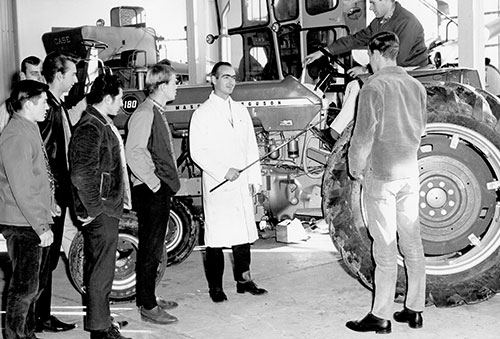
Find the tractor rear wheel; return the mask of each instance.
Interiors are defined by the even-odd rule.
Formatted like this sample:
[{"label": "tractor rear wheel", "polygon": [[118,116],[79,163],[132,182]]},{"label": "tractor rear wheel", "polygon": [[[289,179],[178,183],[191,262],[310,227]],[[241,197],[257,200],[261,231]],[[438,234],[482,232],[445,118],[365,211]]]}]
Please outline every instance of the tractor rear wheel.
[{"label": "tractor rear wheel", "polygon": [[[498,101],[491,105],[491,96],[486,100],[480,92],[458,84],[427,83],[426,87],[428,96],[428,114],[426,134],[422,141],[418,156],[420,171],[420,213],[424,250],[426,257],[427,287],[426,292],[427,304],[446,307],[479,302],[488,299],[500,290],[500,197],[497,191],[500,187],[500,128],[491,110],[498,107]],[[330,234],[348,269],[368,287],[372,288],[374,264],[371,255],[371,242],[363,214],[362,186],[349,177],[346,163],[351,127],[337,143],[329,159],[323,181],[323,212],[330,227]],[[402,256],[398,258],[399,267],[396,300],[402,301],[406,288],[406,282]]]},{"label": "tractor rear wheel", "polygon": [[[135,298],[136,290],[136,262],[139,243],[138,238],[138,224],[135,212],[130,212],[123,215],[119,224],[119,235],[115,266],[115,274],[110,299],[114,301],[127,301]],[[161,281],[167,266],[180,263],[186,259],[192,252],[198,240],[199,226],[194,220],[193,214],[186,203],[174,198],[171,203],[171,208],[164,249],[156,279],[156,285]],[[85,290],[83,282],[83,267],[84,263],[83,246],[83,236],[79,231],[75,236],[71,244],[68,256],[70,278],[77,291],[83,294]]]}]

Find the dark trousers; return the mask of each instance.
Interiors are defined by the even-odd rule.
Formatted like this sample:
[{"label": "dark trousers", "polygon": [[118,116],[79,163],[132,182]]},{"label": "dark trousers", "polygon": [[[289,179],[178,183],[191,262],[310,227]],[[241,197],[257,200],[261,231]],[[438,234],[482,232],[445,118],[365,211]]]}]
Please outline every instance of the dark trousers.
[{"label": "dark trousers", "polygon": [[82,227],[82,232],[84,239],[84,283],[86,290],[84,301],[87,310],[84,323],[86,331],[95,331],[104,330],[111,327],[109,301],[109,297],[112,287],[114,277],[116,253],[118,238],[118,227],[119,219],[107,216],[103,213],[87,225]]},{"label": "dark trousers", "polygon": [[64,226],[65,216],[67,207],[61,207],[61,215],[53,218],[54,222],[52,226],[52,230],[54,238],[53,242],[49,248],[48,263],[47,283],[36,303],[36,322],[43,322],[49,319],[51,312],[52,281],[52,273],[57,267],[60,255]]},{"label": "dark trousers", "polygon": [[[223,287],[224,260],[224,256],[222,248],[208,247],[206,249],[206,260],[205,265],[206,273],[209,289],[219,288]],[[233,276],[235,281],[239,282],[243,282],[251,280],[250,275],[250,265],[251,261],[250,244],[246,244],[236,245],[232,246],[233,262]]]},{"label": "dark trousers", "polygon": [[161,187],[156,193],[152,191],[144,184],[138,185],[133,188],[133,204],[137,214],[139,227],[138,231],[139,245],[136,268],[137,272],[136,293],[136,303],[138,307],[142,306],[146,309],[151,309],[157,306],[155,291],[158,267],[162,257],[170,210],[171,197],[168,189],[163,182]]},{"label": "dark trousers", "polygon": [[39,247],[40,239],[34,230],[30,227],[8,226],[1,226],[1,230],[6,240],[9,257],[12,263],[12,274],[9,285],[8,292],[6,310],[5,339],[35,338],[34,334],[36,322],[35,315],[35,303],[45,285],[47,280],[49,247]]}]

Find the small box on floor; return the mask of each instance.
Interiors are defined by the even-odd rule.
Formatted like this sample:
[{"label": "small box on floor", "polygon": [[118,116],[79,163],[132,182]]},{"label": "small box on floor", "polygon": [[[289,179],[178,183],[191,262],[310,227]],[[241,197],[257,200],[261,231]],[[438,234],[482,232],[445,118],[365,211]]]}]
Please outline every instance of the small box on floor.
[{"label": "small box on floor", "polygon": [[302,224],[297,218],[292,220],[288,219],[281,222],[277,224],[276,229],[276,241],[286,243],[293,243],[300,242],[309,238],[306,233]]}]

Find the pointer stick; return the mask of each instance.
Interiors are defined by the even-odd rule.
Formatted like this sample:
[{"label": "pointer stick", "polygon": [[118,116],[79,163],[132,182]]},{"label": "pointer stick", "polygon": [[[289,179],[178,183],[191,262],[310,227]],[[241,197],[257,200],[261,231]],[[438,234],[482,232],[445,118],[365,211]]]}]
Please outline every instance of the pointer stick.
[{"label": "pointer stick", "polygon": [[[271,151],[270,151],[258,159],[254,161],[242,169],[237,172],[241,173],[256,163],[266,158],[271,154],[282,148],[287,145],[292,141],[296,139],[308,131],[313,127],[314,127],[324,120],[327,117],[324,117],[317,122],[313,125],[310,125],[306,128],[291,138],[287,141]],[[209,190],[210,194],[212,192],[230,180],[226,179],[211,189]]]}]

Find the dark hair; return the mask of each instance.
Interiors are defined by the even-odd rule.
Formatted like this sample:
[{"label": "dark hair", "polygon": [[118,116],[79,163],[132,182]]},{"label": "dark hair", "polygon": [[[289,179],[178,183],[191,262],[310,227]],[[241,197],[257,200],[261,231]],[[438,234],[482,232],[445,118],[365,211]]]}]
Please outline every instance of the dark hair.
[{"label": "dark hair", "polygon": [[399,50],[399,39],[395,33],[387,31],[381,32],[372,37],[369,42],[368,47],[371,53],[372,53],[376,50],[380,52],[382,56],[391,60],[395,60],[398,54]]},{"label": "dark hair", "polygon": [[17,83],[14,87],[7,101],[7,107],[10,112],[17,112],[21,111],[25,102],[41,96],[41,94],[48,91],[48,85],[34,80],[22,80]]},{"label": "dark hair", "polygon": [[232,66],[229,62],[221,61],[219,62],[217,62],[213,67],[211,73],[212,76],[216,76],[217,77],[218,70],[223,66],[225,66],[232,67]]},{"label": "dark hair", "polygon": [[117,75],[111,74],[102,74],[95,79],[92,86],[90,91],[86,96],[88,105],[97,104],[103,101],[103,100],[106,95],[110,95],[112,97],[116,97],[120,92],[120,88],[124,89],[121,81]]},{"label": "dark hair", "polygon": [[62,54],[59,52],[50,52],[44,60],[42,68],[42,74],[48,83],[54,82],[56,72],[66,73],[68,66],[69,62],[77,63],[77,60],[75,58]]},{"label": "dark hair", "polygon": [[36,56],[29,56],[25,58],[24,58],[21,63],[21,72],[26,73],[28,64],[35,66],[39,65],[42,62],[41,59]]}]

